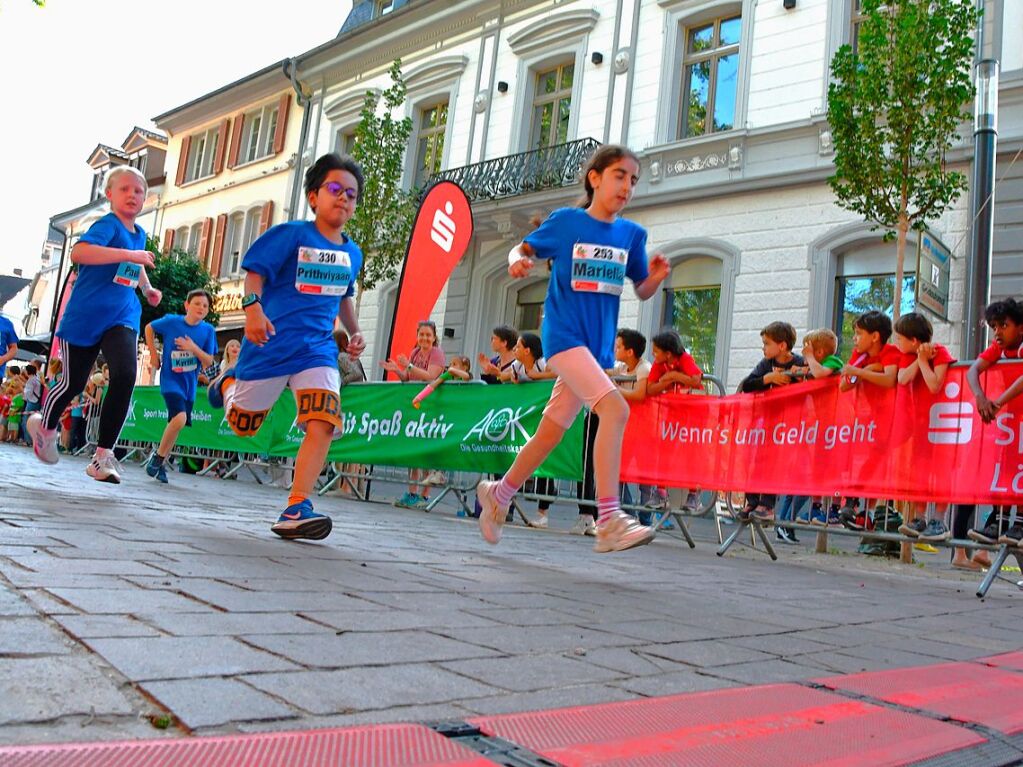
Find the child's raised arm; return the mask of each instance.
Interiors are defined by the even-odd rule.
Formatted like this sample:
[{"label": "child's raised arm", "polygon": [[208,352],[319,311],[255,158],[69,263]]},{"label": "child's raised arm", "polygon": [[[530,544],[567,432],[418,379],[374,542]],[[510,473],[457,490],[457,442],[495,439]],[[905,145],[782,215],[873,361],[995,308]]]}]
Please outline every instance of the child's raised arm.
[{"label": "child's raised arm", "polygon": [[934,394],[938,393],[943,385],[946,377],[949,365],[947,362],[932,366],[932,361],[934,357],[934,348],[932,344],[922,344],[918,352],[918,358],[910,367],[916,365],[929,391]]},{"label": "child's raised arm", "polygon": [[72,248],[71,257],[73,262],[84,265],[97,265],[119,263],[126,261],[150,267],[154,266],[154,258],[152,252],[145,250],[130,250],[96,245],[88,242],[80,241]]}]

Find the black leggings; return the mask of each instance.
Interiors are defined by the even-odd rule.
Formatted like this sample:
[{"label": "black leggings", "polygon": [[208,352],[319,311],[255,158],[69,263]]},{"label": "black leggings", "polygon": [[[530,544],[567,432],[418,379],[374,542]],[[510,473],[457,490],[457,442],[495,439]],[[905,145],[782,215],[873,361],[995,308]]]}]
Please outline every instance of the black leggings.
[{"label": "black leggings", "polygon": [[43,408],[43,418],[46,429],[55,429],[65,409],[77,395],[83,392],[98,354],[102,351],[110,372],[109,386],[101,407],[98,446],[107,449],[112,449],[119,435],[128,411],[135,382],[137,366],[137,333],[132,329],[121,325],[107,329],[98,343],[90,346],[78,346],[67,343],[64,339],[58,338],[63,366],[63,376],[48,393]]}]

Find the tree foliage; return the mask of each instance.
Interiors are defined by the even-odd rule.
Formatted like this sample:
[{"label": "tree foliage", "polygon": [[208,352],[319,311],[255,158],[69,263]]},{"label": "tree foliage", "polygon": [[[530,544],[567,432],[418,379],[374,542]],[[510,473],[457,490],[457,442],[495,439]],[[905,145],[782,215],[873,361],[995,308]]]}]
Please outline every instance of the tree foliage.
[{"label": "tree foliage", "polygon": [[[174,248],[167,254],[162,254],[159,250],[159,238],[152,237],[147,239],[146,248],[154,254],[155,266],[147,270],[151,283],[163,292],[161,303],[155,308],[142,300],[141,327],[167,314],[184,314],[184,301],[189,291],[198,288],[202,288],[215,298],[220,289],[219,283],[199,261],[182,249]],[[219,317],[211,305],[210,313],[205,320],[216,327]]]},{"label": "tree foliage", "polygon": [[395,60],[390,69],[391,85],[381,94],[367,91],[355,134],[352,155],[365,171],[365,186],[355,214],[346,226],[346,232],[361,248],[365,257],[364,266],[358,278],[359,296],[381,282],[394,279],[405,253],[417,202],[416,194],[402,188],[404,160],[413,126],[411,118],[394,119],[394,112],[405,103],[406,91],[402,77],[400,60]]},{"label": "tree foliage", "polygon": [[970,73],[974,47],[972,34],[979,15],[969,0],[862,0],[864,16],[855,53],[850,45],[841,46],[831,62],[832,81],[828,93],[828,116],[835,149],[835,173],[828,181],[841,206],[857,213],[884,230],[885,239],[898,238],[895,292],[892,304],[897,315],[900,304],[907,230],[924,228],[927,220],[940,216],[967,189],[966,175],[946,168],[946,153],[957,140],[960,126],[970,118],[969,104],[974,92]]}]

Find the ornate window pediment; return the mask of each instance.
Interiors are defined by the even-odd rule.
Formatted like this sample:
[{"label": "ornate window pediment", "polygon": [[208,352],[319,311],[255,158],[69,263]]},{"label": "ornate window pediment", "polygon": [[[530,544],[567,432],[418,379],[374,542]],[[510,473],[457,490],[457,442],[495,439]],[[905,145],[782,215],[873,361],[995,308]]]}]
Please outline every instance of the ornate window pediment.
[{"label": "ornate window pediment", "polygon": [[521,56],[546,47],[563,44],[587,34],[594,28],[600,15],[596,10],[590,9],[568,11],[544,18],[512,34],[507,40],[514,54]]}]

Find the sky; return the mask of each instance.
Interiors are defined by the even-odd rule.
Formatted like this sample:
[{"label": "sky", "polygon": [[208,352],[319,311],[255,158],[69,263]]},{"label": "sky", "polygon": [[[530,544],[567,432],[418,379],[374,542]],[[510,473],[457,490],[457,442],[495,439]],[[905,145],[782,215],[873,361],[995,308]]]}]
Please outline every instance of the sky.
[{"label": "sky", "polygon": [[336,36],[351,7],[351,0],[289,0],[272,13],[269,6],[247,0],[175,0],[161,3],[121,0],[48,0],[42,9],[29,0],[0,0],[0,144],[4,151],[0,188],[4,225],[0,227],[0,274],[10,274],[19,267],[27,278],[36,273],[49,217],[87,203],[93,174],[86,159],[98,143],[119,146],[135,125],[154,130],[151,118],[279,60],[304,52]]}]

